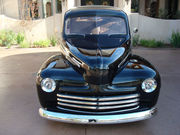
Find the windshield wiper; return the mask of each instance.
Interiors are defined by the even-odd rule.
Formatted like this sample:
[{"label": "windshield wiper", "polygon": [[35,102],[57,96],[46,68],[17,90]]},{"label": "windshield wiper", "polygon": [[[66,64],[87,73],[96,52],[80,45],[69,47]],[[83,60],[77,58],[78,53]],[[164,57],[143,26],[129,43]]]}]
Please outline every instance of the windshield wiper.
[{"label": "windshield wiper", "polygon": [[112,34],[107,36],[109,36],[109,38],[126,38],[127,35],[125,34]]},{"label": "windshield wiper", "polygon": [[67,38],[85,38],[85,35],[81,34],[71,34],[67,35]]}]

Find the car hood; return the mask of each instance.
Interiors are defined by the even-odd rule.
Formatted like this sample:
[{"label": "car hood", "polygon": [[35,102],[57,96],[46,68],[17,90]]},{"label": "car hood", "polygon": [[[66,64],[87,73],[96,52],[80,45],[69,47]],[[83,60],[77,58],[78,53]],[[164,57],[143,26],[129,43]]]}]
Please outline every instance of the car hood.
[{"label": "car hood", "polygon": [[[117,70],[118,69],[118,65],[127,57],[130,51],[130,47],[129,40],[126,40],[126,38],[111,38],[107,39],[103,38],[98,38],[92,37],[94,38],[70,38],[66,39],[66,48],[69,50],[70,54],[68,54],[68,58],[70,56],[73,61],[76,60],[76,62],[81,62],[87,66],[84,66],[89,68],[84,69],[85,71],[83,75],[85,80],[88,82],[96,84],[101,84],[108,83],[112,80],[113,76]],[[83,67],[82,64],[81,67]]]},{"label": "car hood", "polygon": [[73,46],[71,43],[67,42],[66,42],[69,49],[73,56],[84,63],[87,64],[90,69],[109,69],[111,64],[115,63],[118,59],[122,59],[119,61],[123,60],[123,58],[126,54],[127,56],[126,49],[124,46],[113,48],[109,48],[105,49],[98,47],[95,49],[89,50],[91,49],[86,49],[78,47]]}]

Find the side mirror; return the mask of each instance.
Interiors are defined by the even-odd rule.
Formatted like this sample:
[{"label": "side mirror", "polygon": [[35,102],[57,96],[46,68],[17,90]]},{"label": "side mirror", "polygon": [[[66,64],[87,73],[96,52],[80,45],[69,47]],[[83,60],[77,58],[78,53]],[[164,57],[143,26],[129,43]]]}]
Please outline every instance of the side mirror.
[{"label": "side mirror", "polygon": [[133,31],[135,33],[139,32],[138,31],[138,28],[134,28]]}]

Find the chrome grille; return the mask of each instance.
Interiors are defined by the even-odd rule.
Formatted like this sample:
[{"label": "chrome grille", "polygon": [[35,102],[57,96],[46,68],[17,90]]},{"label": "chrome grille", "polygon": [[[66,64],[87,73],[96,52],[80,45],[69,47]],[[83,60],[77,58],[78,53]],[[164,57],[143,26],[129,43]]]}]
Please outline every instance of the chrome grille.
[{"label": "chrome grille", "polygon": [[94,111],[109,111],[113,110],[125,111],[136,109],[139,105],[139,94],[131,94],[116,96],[92,96],[83,96],[66,94],[59,93],[61,94],[57,94],[57,103],[59,107],[72,108],[70,109],[85,111],[83,110]]}]

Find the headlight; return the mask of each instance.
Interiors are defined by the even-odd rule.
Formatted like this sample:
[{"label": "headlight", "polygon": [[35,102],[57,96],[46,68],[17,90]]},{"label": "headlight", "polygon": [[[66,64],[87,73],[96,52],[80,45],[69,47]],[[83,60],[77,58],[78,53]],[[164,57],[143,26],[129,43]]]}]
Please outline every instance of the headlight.
[{"label": "headlight", "polygon": [[56,88],[56,84],[54,80],[49,78],[46,78],[42,80],[41,83],[41,87],[43,91],[48,92],[53,92]]},{"label": "headlight", "polygon": [[141,87],[142,87],[142,88],[146,93],[150,93],[154,91],[157,87],[157,83],[155,79],[151,78],[144,80]]}]

